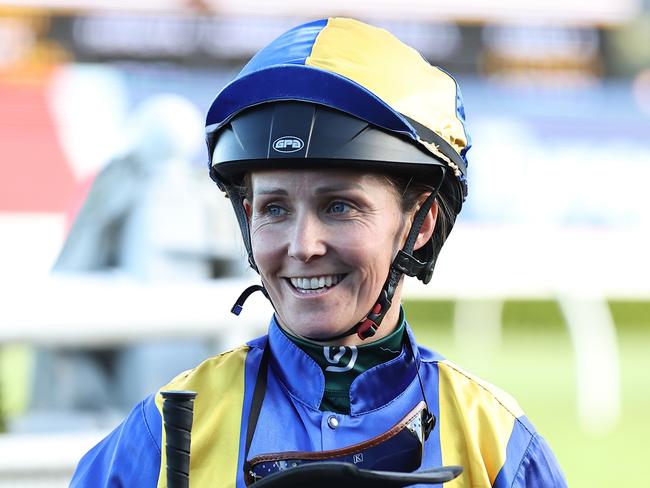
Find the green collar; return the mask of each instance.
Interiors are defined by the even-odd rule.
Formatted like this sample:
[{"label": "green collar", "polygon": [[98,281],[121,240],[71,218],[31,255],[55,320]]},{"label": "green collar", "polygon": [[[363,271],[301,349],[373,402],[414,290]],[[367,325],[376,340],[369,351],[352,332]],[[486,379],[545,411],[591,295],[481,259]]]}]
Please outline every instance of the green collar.
[{"label": "green collar", "polygon": [[399,325],[391,334],[375,342],[358,346],[324,346],[305,339],[299,338],[281,328],[285,335],[316,362],[322,368],[325,379],[325,390],[320,406],[320,411],[331,411],[339,413],[349,414],[350,410],[349,390],[354,379],[366,370],[395,358],[401,353],[405,330],[405,320],[400,312]]}]

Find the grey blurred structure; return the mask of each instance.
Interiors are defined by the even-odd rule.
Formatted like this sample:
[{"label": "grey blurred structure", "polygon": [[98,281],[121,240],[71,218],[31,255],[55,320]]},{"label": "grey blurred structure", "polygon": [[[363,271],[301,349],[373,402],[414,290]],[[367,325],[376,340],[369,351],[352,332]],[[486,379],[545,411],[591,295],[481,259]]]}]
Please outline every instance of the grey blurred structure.
[{"label": "grey blurred structure", "polygon": [[96,178],[81,210],[77,216],[54,268],[54,272],[80,272],[106,270],[118,270],[142,280],[192,280],[232,274],[239,250],[237,241],[232,234],[229,205],[206,176],[206,171],[189,165],[202,140],[203,125],[200,114],[187,100],[175,95],[159,95],[145,101],[138,109],[127,127],[126,150],[107,165]]},{"label": "grey blurred structure", "polygon": [[[125,148],[96,177],[81,210],[76,218],[54,267],[54,272],[78,275],[91,272],[93,276],[118,274],[143,283],[192,282],[240,274],[243,268],[237,231],[227,200],[223,198],[203,171],[190,163],[202,142],[203,123],[197,109],[188,101],[176,95],[158,95],[145,100],[137,109],[126,127]],[[20,421],[17,430],[48,430],[54,427],[73,429],[110,425],[135,403],[164,384],[181,371],[193,366],[212,353],[215,345],[200,339],[150,341],[128,345],[85,348],[73,347],[41,348],[38,353],[33,399],[29,415]]]}]

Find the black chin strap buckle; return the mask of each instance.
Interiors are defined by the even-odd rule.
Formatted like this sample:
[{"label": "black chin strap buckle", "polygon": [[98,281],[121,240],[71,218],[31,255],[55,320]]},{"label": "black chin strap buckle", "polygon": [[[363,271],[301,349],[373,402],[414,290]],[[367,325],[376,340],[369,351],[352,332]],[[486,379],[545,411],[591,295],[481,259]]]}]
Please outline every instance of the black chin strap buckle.
[{"label": "black chin strap buckle", "polygon": [[360,339],[364,340],[370,337],[374,336],[382,321],[385,315],[391,307],[391,301],[388,297],[385,289],[383,289],[377,301],[372,310],[364,320],[359,325],[356,332]]},{"label": "black chin strap buckle", "polygon": [[407,253],[403,250],[399,250],[393,261],[392,266],[400,272],[409,276],[415,276],[426,284],[431,280],[435,263],[435,261],[431,260],[427,262],[420,261],[412,255]]}]

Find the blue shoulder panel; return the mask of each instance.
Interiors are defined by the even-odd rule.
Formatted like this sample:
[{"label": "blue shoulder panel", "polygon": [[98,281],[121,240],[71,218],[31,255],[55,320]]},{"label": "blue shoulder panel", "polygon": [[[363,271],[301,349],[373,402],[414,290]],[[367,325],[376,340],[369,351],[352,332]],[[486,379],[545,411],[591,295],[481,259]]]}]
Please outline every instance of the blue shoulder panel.
[{"label": "blue shoulder panel", "polygon": [[494,483],[494,488],[565,488],[567,484],[559,465],[547,443],[536,431],[526,416],[518,418],[515,422],[513,429],[506,451],[506,460]]},{"label": "blue shoulder panel", "polygon": [[156,488],[160,467],[161,418],[154,402],[154,396],[151,395],[133,409],[127,418],[109,435],[86,454],[79,463],[70,484],[71,488],[82,487],[90,487],[94,488],[132,486]]},{"label": "blue shoulder panel", "polygon": [[540,435],[535,435],[531,441],[531,443],[522,462],[516,477],[512,486],[514,488],[567,488],[567,482],[556,459],[546,441]]}]

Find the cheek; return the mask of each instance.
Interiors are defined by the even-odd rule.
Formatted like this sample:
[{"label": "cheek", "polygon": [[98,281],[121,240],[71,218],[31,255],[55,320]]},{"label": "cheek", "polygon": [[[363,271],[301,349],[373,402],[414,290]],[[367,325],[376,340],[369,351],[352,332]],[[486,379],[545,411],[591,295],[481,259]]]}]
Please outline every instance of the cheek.
[{"label": "cheek", "polygon": [[282,252],[284,244],[281,235],[267,227],[262,226],[254,227],[253,225],[251,232],[251,238],[253,255],[260,271],[271,269],[273,264],[278,262],[277,256]]},{"label": "cheek", "polygon": [[393,258],[396,251],[395,246],[395,235],[387,229],[384,230],[374,231],[366,235],[361,233],[352,234],[352,238],[342,239],[338,247],[340,253],[348,263],[354,266],[362,273],[369,278],[374,278],[376,274],[383,276],[387,274],[389,266]]},{"label": "cheek", "polygon": [[388,270],[397,252],[403,246],[402,223],[401,214],[389,215],[384,221],[380,223],[369,238],[365,242],[364,249],[361,254],[364,255],[369,267],[373,273],[381,275],[382,281],[387,276]]}]

